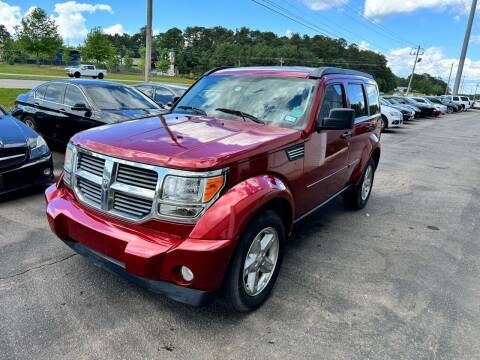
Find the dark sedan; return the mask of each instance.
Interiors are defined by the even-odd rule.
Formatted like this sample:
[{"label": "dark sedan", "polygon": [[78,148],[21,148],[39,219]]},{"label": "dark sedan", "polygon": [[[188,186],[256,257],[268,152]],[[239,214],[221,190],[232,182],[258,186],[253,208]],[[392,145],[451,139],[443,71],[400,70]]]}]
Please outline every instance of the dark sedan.
[{"label": "dark sedan", "polygon": [[408,105],[412,105],[420,109],[420,117],[432,117],[436,116],[436,111],[435,107],[427,104],[423,104],[416,101],[408,97],[398,96],[391,96],[393,97],[388,97],[390,98],[397,102],[401,104]]},{"label": "dark sedan", "polygon": [[19,95],[16,100],[16,106],[11,113],[30,127],[40,133],[47,139],[66,144],[73,135],[81,131],[101,125],[117,123],[158,114],[162,112],[162,108],[141,92],[132,87],[117,83],[95,80],[64,80],[48,82],[24,94]]},{"label": "dark sedan", "polygon": [[31,186],[45,184],[53,179],[53,169],[52,156],[45,140],[30,128],[13,117],[0,107],[0,195],[19,189]]},{"label": "dark sedan", "polygon": [[433,103],[441,105],[447,106],[447,113],[451,114],[451,113],[460,111],[462,109],[461,106],[449,101],[442,102],[440,99],[440,98],[432,96],[427,96],[426,99],[427,99]]},{"label": "dark sedan", "polygon": [[162,107],[167,109],[171,107],[175,99],[181,96],[185,93],[188,88],[188,86],[168,84],[162,83],[148,82],[144,82],[133,86],[149,97]]}]

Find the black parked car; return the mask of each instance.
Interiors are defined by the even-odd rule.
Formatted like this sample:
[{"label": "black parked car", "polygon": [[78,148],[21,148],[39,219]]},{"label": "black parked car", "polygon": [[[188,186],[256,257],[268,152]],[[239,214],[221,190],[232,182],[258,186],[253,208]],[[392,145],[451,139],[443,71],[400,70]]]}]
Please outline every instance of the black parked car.
[{"label": "black parked car", "polygon": [[165,108],[170,108],[173,103],[175,99],[181,96],[185,93],[189,86],[176,85],[161,83],[149,82],[144,82],[133,86],[149,97],[155,101],[156,103]]},{"label": "black parked car", "polygon": [[62,81],[51,81],[41,85],[25,94],[19,95],[16,100],[16,106],[11,113],[30,127],[42,134],[45,138],[66,144],[73,135],[83,130],[102,125],[127,121],[161,113],[162,108],[141,92],[132,87],[118,83],[96,80],[66,80]]},{"label": "black parked car", "polygon": [[383,98],[380,98],[380,101],[381,105],[389,106],[394,108],[402,113],[404,123],[406,121],[413,120],[415,112],[412,109],[402,105],[394,103],[392,103]]},{"label": "black parked car", "polygon": [[44,139],[30,128],[13,117],[0,107],[0,195],[22,188],[47,183],[53,179],[53,165],[51,153]]},{"label": "black parked car", "polygon": [[434,117],[435,115],[435,107],[430,105],[420,103],[408,97],[398,96],[392,96],[391,98],[397,102],[401,104],[410,105],[412,105],[420,109],[420,117]]}]

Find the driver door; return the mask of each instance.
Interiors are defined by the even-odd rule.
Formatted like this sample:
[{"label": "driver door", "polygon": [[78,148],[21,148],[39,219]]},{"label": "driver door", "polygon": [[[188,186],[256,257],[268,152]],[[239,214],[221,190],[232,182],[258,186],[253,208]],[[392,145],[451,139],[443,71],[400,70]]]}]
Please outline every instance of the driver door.
[{"label": "driver door", "polygon": [[[347,181],[347,173],[350,138],[352,134],[351,130],[321,130],[318,132],[314,132],[311,137],[305,144],[305,163],[304,168],[305,190],[305,212],[309,211],[327,200],[342,189],[345,185]],[[329,116],[331,110],[337,108],[346,108],[346,102],[345,89],[343,83],[330,83],[325,85],[323,99],[316,119],[322,119]]]}]

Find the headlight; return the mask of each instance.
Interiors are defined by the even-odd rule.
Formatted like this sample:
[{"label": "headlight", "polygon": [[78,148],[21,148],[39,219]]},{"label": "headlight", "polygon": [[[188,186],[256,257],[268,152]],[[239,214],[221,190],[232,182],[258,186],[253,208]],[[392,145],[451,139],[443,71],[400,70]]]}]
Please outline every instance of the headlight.
[{"label": "headlight", "polygon": [[28,146],[30,151],[30,158],[33,159],[40,157],[48,153],[49,149],[46,142],[45,141],[41,136],[37,136],[37,137],[28,138],[27,141]]},{"label": "headlight", "polygon": [[75,152],[74,151],[74,146],[70,143],[69,143],[66,150],[64,164],[64,174],[63,179],[65,184],[69,186],[71,186],[71,178],[73,170]]},{"label": "headlight", "polygon": [[164,179],[158,211],[161,216],[184,218],[195,218],[211,205],[225,185],[225,176],[223,173],[220,175],[207,177],[207,175],[191,176],[167,175]]}]

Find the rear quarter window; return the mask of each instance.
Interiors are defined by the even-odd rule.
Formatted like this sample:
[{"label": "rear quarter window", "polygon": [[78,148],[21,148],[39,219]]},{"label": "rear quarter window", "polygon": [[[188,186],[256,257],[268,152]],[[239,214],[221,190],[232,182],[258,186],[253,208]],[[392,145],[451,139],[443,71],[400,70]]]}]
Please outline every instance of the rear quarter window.
[{"label": "rear quarter window", "polygon": [[351,108],[355,111],[356,118],[368,115],[366,106],[365,95],[363,90],[363,86],[360,84],[348,84],[348,96]]},{"label": "rear quarter window", "polygon": [[371,84],[367,84],[366,87],[368,101],[369,107],[369,114],[371,115],[375,115],[380,113],[379,98],[378,90],[376,86]]},{"label": "rear quarter window", "polygon": [[52,83],[54,84],[49,84],[45,93],[45,95],[44,99],[48,101],[59,103],[62,103],[65,91],[66,85],[61,83]]}]

